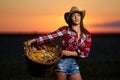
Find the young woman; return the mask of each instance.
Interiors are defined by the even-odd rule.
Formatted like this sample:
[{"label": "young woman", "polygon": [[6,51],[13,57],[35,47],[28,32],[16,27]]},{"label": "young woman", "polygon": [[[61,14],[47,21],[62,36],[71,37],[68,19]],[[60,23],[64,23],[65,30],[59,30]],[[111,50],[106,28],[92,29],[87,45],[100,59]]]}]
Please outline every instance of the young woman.
[{"label": "young woman", "polygon": [[39,44],[40,44],[51,41],[57,38],[62,37],[62,44],[64,48],[62,51],[62,55],[63,55],[62,59],[58,62],[55,68],[55,76],[56,74],[55,80],[67,80],[68,77],[68,80],[82,80],[81,75],[79,70],[79,66],[77,60],[80,58],[84,58],[88,56],[90,50],[91,42],[91,36],[89,31],[84,28],[83,24],[83,20],[85,15],[85,11],[84,10],[82,11],[78,10],[78,8],[76,7],[72,7],[70,11],[65,13],[64,15],[65,19],[66,23],[67,21],[68,26],[64,26],[60,28],[54,32],[40,36],[39,36],[36,38],[29,40],[28,43],[29,44],[36,42]]}]

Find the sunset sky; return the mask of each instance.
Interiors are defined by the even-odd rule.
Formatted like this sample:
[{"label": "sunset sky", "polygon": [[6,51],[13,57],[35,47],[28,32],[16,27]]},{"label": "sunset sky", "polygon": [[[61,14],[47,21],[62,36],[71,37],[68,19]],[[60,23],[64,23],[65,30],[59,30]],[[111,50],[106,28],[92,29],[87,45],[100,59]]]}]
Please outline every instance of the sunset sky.
[{"label": "sunset sky", "polygon": [[26,33],[39,32],[37,33],[44,32],[51,32],[56,30],[60,27],[66,25],[67,25],[64,20],[64,13],[69,11],[70,10],[72,6],[76,6],[81,10],[86,10],[86,15],[84,19],[84,24],[87,29],[92,33],[120,33],[120,0],[0,0],[0,33]]}]

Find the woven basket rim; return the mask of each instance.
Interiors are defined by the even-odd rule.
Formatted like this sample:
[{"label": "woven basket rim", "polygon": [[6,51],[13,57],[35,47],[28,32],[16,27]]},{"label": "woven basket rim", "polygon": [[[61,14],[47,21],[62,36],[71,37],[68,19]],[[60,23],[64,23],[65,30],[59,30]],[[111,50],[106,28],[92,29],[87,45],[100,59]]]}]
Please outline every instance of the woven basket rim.
[{"label": "woven basket rim", "polygon": [[[27,55],[26,48],[29,48],[30,50],[31,45],[28,46],[26,43],[24,46],[24,54],[25,58],[32,61],[33,62],[45,65],[57,64],[56,63],[62,58],[61,51],[62,50],[58,45],[59,49],[61,49],[59,53],[58,59],[52,62],[48,63],[42,63],[44,62],[34,60],[30,58],[31,57]],[[43,45],[46,46],[46,45],[47,44],[50,44],[50,43],[46,43],[46,44],[44,44]],[[29,53],[30,53],[30,52],[29,51]],[[42,46],[42,45],[41,45],[41,46]]]}]

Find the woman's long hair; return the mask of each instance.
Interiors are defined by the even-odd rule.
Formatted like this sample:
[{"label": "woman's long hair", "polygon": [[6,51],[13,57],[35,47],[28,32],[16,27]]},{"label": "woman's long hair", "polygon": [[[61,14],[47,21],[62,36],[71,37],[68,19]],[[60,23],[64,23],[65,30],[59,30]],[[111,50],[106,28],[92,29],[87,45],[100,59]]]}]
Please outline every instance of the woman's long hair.
[{"label": "woman's long hair", "polygon": [[84,27],[83,20],[81,17],[80,28],[81,32],[83,33],[87,33],[89,31]]}]

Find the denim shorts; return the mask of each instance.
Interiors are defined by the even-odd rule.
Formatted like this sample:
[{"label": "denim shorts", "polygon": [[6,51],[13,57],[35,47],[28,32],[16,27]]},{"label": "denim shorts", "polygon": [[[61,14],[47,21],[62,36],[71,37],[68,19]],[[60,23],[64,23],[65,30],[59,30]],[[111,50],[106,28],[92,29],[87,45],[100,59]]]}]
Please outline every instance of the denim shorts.
[{"label": "denim shorts", "polygon": [[78,73],[79,73],[79,66],[77,60],[74,58],[62,58],[58,63],[55,68],[54,70],[57,71],[66,73],[68,75],[72,75]]}]

